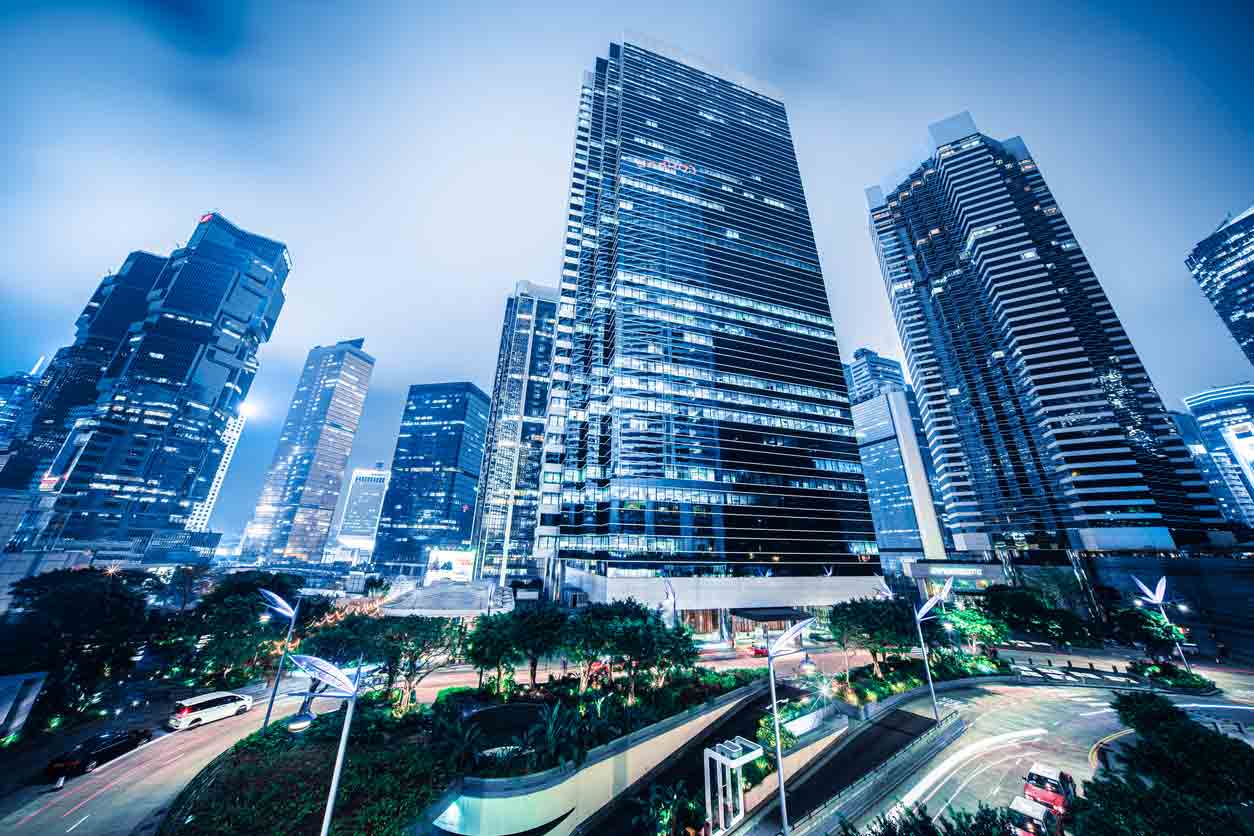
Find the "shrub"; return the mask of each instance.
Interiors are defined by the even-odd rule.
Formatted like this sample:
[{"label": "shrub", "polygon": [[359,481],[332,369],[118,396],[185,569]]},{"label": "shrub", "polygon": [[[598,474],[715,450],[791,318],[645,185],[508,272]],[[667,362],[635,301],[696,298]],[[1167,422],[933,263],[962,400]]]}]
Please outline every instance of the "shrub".
[{"label": "shrub", "polygon": [[1129,668],[1132,673],[1149,679],[1152,683],[1166,687],[1185,690],[1208,691],[1217,687],[1214,681],[1195,673],[1190,672],[1169,662],[1156,662],[1148,660],[1140,660],[1130,663]]}]

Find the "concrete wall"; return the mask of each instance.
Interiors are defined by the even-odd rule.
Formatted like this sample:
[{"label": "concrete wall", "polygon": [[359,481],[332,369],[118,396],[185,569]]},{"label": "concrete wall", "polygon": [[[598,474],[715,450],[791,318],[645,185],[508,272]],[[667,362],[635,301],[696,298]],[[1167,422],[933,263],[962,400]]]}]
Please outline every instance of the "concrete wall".
[{"label": "concrete wall", "polygon": [[[678,610],[726,609],[777,606],[826,606],[841,601],[874,596],[879,588],[879,579],[870,576],[838,577],[806,577],[669,577],[675,592]],[[565,584],[580,588],[595,602],[633,598],[649,606],[660,606],[668,597],[663,579],[655,577],[607,577],[567,567]]]}]

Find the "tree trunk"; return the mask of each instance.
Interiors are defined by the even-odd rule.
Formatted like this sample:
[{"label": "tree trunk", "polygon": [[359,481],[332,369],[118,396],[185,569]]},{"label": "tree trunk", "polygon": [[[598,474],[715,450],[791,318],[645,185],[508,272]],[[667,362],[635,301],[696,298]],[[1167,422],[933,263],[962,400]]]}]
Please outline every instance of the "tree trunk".
[{"label": "tree trunk", "polygon": [[530,660],[530,683],[533,690],[537,687],[537,679],[538,657],[532,657]]},{"label": "tree trunk", "polygon": [[869,651],[872,660],[873,672],[874,676],[878,679],[882,679],[883,676],[878,653],[872,650],[873,651]]}]

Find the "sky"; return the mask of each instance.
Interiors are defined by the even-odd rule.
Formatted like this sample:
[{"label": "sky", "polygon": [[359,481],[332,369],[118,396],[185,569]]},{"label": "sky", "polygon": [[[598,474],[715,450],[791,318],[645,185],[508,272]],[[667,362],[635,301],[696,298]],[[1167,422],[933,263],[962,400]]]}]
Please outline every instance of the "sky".
[{"label": "sky", "polygon": [[179,2],[6,2],[0,8],[0,373],[25,367],[73,339],[73,322],[99,281],[136,248],[164,254],[186,242],[202,212],[216,209],[245,229],[286,242],[293,258],[286,303],[249,398],[250,418],[211,525],[238,534],[253,508],[305,355],[312,346],[360,336],[378,361],[351,464],[390,459],[408,384],[467,379],[489,389],[506,296],[518,279],[556,286],[580,75],[626,31],[640,32],[767,82],[782,92],[788,111],[843,356],[861,345],[902,357],[869,235],[863,189],[892,179],[927,157],[927,125],[965,109],[990,137],[1024,137],[1170,409],[1186,394],[1254,375],[1182,264],[1193,245],[1254,200],[1254,101],[1249,94],[1251,20],[1243,3],[1099,3],[879,2],[561,3]]}]

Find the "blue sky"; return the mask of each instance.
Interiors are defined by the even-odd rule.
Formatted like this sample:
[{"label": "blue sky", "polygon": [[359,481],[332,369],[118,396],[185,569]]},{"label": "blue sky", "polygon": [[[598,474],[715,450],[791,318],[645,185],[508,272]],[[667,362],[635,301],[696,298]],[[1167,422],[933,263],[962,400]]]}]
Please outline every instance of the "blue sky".
[{"label": "blue sky", "polygon": [[903,3],[437,3],[9,2],[0,7],[0,290],[0,372],[27,366],[71,339],[73,322],[101,275],[117,267],[132,248],[165,253],[188,238],[200,213],[214,208],[247,229],[286,241],[294,258],[287,303],[250,398],[258,413],[247,428],[213,525],[232,534],[252,510],[303,358],[310,347],[362,335],[378,363],[353,463],[389,459],[407,384],[465,378],[487,388],[493,370],[504,296],[518,278],[555,285],[580,73],[625,30],[640,31],[769,82],[785,94],[843,353],[862,345],[901,356],[867,230],[862,191],[924,157],[928,124],[966,108],[992,137],[1024,136],[1170,408],[1197,389],[1254,377],[1182,265],[1188,250],[1232,211],[1254,202],[1254,110],[1249,93],[1251,19],[1238,3]]}]

